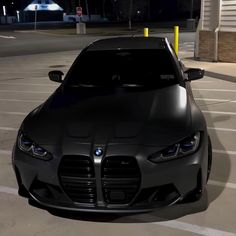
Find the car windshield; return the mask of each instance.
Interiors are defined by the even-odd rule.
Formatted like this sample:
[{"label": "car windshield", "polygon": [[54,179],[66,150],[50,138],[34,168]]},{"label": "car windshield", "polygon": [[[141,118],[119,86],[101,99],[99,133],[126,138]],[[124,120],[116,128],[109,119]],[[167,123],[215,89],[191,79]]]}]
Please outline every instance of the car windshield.
[{"label": "car windshield", "polygon": [[128,87],[145,86],[159,88],[170,86],[174,84],[178,84],[178,80],[176,74],[175,66],[170,54],[167,50],[160,49],[156,50],[152,50],[120,50],[88,51],[81,55],[76,61],[70,71],[65,85],[74,86],[83,86],[87,87],[100,86],[117,86]]}]

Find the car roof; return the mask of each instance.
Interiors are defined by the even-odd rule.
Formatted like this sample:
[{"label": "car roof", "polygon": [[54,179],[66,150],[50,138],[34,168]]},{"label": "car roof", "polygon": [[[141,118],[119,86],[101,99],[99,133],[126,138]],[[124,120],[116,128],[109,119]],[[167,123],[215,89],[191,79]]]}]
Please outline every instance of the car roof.
[{"label": "car roof", "polygon": [[115,38],[111,38],[103,39],[96,41],[89,45],[87,51],[91,51],[110,50],[121,50],[127,49],[125,50],[132,49],[165,49],[167,48],[169,43],[167,39],[162,37],[117,37]]}]

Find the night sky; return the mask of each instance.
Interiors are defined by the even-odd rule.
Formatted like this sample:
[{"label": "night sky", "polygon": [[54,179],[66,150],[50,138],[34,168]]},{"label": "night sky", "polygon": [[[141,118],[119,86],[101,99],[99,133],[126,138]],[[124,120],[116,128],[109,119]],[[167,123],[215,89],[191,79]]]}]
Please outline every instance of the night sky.
[{"label": "night sky", "polygon": [[[190,14],[190,0],[133,0],[133,17],[137,17],[135,12],[140,12],[141,21],[144,20],[150,20],[154,21],[158,20],[162,21],[171,20],[181,20],[185,18],[189,18]],[[114,17],[114,13],[117,18],[121,19],[127,17],[127,13],[129,8],[129,0],[88,0],[89,10],[91,14],[103,14],[107,17]],[[2,5],[6,6],[8,14],[13,15],[15,14],[16,10],[23,10],[33,0],[0,0],[0,4],[1,6],[0,10],[0,14],[2,14]],[[68,13],[75,13],[75,7],[79,5],[79,0],[53,0],[57,3]],[[200,0],[194,0],[194,17],[198,17],[200,9]],[[85,0],[80,0],[83,9],[85,9]],[[102,6],[105,1],[104,7]]]}]

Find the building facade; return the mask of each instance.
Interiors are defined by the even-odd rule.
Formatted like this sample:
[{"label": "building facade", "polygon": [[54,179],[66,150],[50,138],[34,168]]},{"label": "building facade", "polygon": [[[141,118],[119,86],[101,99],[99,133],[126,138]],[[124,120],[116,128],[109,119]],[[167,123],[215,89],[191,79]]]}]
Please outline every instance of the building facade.
[{"label": "building facade", "polygon": [[198,27],[197,33],[196,44],[195,57],[204,60],[214,61],[231,62],[236,62],[236,0],[202,0],[201,7],[201,16]]}]

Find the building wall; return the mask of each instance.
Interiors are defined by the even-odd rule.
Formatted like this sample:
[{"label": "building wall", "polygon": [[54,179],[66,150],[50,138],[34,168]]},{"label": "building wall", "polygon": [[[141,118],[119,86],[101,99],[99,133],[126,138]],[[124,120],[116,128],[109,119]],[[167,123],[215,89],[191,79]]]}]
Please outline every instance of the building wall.
[{"label": "building wall", "polygon": [[236,64],[236,32],[219,32],[219,38],[218,53],[218,57],[219,61],[226,62],[235,62]]},{"label": "building wall", "polygon": [[210,61],[214,61],[214,54],[215,40],[215,36],[214,32],[213,32],[209,30],[204,30],[199,32],[199,53],[198,57],[201,59],[209,60]]},{"label": "building wall", "polygon": [[200,59],[213,61],[232,62],[236,62],[236,0],[202,0],[201,13],[201,17],[200,22],[198,28],[196,40],[197,44],[195,56]]},{"label": "building wall", "polygon": [[236,0],[221,0],[222,2],[221,6],[220,23],[220,31],[231,32],[236,32]]}]

